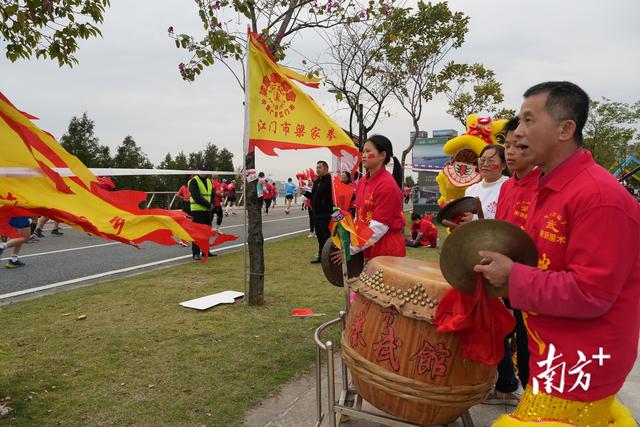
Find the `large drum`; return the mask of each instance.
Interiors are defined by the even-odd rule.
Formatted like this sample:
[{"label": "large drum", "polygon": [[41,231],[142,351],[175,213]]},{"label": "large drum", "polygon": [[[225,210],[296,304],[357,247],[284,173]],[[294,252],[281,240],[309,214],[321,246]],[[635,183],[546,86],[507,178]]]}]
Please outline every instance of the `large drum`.
[{"label": "large drum", "polygon": [[497,368],[461,358],[461,344],[454,333],[438,333],[432,322],[439,302],[451,288],[443,277],[437,264],[408,258],[388,257],[376,257],[369,262],[358,279],[351,282],[351,287],[357,294],[350,309],[342,339],[343,359],[351,371],[355,388],[362,397],[376,407],[392,415],[417,424],[444,424],[452,422],[472,406],[482,401],[495,382]]}]

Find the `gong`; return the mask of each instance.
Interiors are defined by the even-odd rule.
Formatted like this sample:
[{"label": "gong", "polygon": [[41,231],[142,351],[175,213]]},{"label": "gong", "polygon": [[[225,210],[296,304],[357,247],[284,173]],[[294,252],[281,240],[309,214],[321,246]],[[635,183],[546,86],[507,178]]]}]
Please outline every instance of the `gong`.
[{"label": "gong", "polygon": [[478,203],[475,197],[466,196],[452,201],[440,209],[436,218],[437,222],[444,226],[450,226],[450,222],[455,222],[455,220],[459,214],[469,212],[474,214],[478,214]]},{"label": "gong", "polygon": [[[342,268],[341,264],[334,264],[330,258],[330,254],[334,251],[338,249],[333,243],[330,237],[325,243],[321,255],[321,263],[323,272],[330,283],[339,287],[343,287],[343,281]],[[347,263],[348,278],[350,278],[359,276],[363,269],[364,263],[364,257],[363,252],[359,252],[356,254],[352,254],[350,259]]]},{"label": "gong", "polygon": [[[474,266],[478,264],[488,264],[491,260],[484,259],[477,253],[481,250],[496,252],[504,255],[516,262],[531,266],[537,266],[538,254],[534,242],[524,230],[508,222],[494,219],[482,219],[463,224],[455,229],[447,238],[442,246],[440,257],[440,268],[447,282],[456,289],[467,294],[474,295],[475,291],[477,274],[474,270]],[[508,295],[508,286],[497,288],[485,280],[485,288],[490,296],[495,297]]]}]

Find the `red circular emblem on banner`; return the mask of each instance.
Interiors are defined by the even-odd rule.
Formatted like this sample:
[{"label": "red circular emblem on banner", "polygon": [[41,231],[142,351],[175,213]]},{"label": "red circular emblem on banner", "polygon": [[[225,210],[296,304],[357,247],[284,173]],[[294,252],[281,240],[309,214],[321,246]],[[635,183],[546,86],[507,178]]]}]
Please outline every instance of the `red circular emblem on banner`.
[{"label": "red circular emblem on banner", "polygon": [[262,84],[260,88],[261,103],[265,108],[269,114],[275,117],[287,117],[295,108],[295,103],[296,95],[291,85],[286,81],[279,74],[274,72],[269,75],[264,76]]}]

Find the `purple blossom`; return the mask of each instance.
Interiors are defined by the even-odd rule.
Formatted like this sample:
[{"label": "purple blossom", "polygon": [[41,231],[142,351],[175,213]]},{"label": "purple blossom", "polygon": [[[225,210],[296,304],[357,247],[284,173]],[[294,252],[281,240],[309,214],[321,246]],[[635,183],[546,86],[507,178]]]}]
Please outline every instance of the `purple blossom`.
[{"label": "purple blossom", "polygon": [[185,69],[185,65],[184,63],[180,63],[178,66],[179,69],[181,73],[183,73]]},{"label": "purple blossom", "polygon": [[173,26],[170,26],[168,29],[168,33],[173,34],[174,30]]}]

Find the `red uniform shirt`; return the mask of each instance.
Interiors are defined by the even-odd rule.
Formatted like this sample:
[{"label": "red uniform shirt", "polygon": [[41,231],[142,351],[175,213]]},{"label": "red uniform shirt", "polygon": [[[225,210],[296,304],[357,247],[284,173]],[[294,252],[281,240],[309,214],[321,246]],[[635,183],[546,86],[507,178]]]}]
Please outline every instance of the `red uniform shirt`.
[{"label": "red uniform shirt", "polygon": [[411,228],[412,235],[415,233],[422,233],[422,236],[420,240],[419,245],[424,246],[435,246],[437,242],[438,231],[434,224],[430,220],[425,217],[423,217],[420,222],[420,224],[416,226],[413,222]]},{"label": "red uniform shirt", "polygon": [[218,181],[213,181],[213,191],[215,195],[214,200],[214,207],[217,207],[221,205],[221,197],[219,194],[222,190],[222,184]]},{"label": "red uniform shirt", "polygon": [[537,190],[538,179],[540,175],[540,169],[534,169],[521,179],[516,179],[515,175],[502,184],[500,191],[495,218],[507,221],[523,228],[527,219],[530,203],[534,196]]},{"label": "red uniform shirt", "polygon": [[184,201],[189,202],[190,200],[190,192],[187,185],[182,185],[179,190],[177,194],[177,196],[181,198]]},{"label": "red uniform shirt", "polygon": [[268,183],[266,183],[264,188],[263,197],[264,200],[270,200],[274,197],[275,191],[275,187]]},{"label": "red uniform shirt", "polygon": [[368,224],[373,220],[388,226],[388,231],[372,247],[365,249],[364,256],[369,259],[382,255],[393,256],[406,256],[406,249],[402,232],[406,223],[403,211],[403,200],[402,193],[393,176],[383,167],[372,176],[366,174],[358,183],[356,190],[356,217]]},{"label": "red uniform shirt", "polygon": [[[593,401],[618,393],[636,360],[640,325],[640,206],[613,176],[594,162],[589,151],[580,150],[540,179],[537,193],[531,204],[525,229],[536,243],[539,255],[538,268],[514,263],[509,280],[509,297],[513,308],[522,309],[529,334],[531,384],[537,379],[540,391],[547,392],[544,378],[555,372],[550,394],[570,400]],[[556,359],[546,365],[553,344]],[[588,379],[579,372],[591,375]],[[562,376],[565,384],[559,386]]]}]

